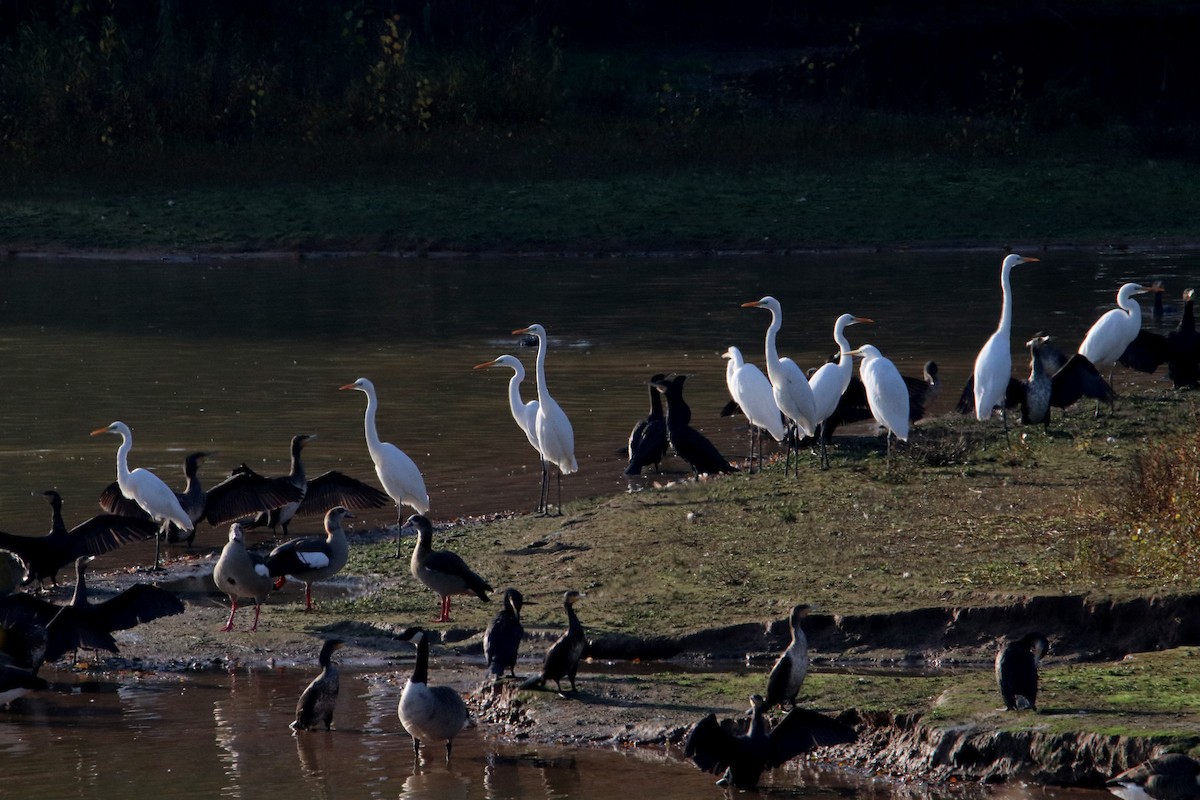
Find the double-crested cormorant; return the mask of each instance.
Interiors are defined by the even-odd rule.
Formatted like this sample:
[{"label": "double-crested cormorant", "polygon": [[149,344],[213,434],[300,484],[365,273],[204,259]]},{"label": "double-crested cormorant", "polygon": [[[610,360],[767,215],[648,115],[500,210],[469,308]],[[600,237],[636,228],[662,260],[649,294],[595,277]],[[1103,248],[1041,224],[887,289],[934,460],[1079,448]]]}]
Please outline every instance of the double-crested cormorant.
[{"label": "double-crested cormorant", "polygon": [[984,344],[976,358],[972,377],[975,415],[978,420],[983,421],[991,417],[996,407],[1001,408],[1007,433],[1007,419],[1004,410],[1004,402],[1012,368],[1010,341],[1012,310],[1010,272],[1018,264],[1040,261],[1036,258],[1023,257],[1017,254],[1009,254],[1003,259],[1001,269],[1002,307],[1000,320],[997,328]]},{"label": "double-crested cormorant", "polygon": [[[767,371],[777,406],[803,436],[813,436],[817,426],[815,397],[804,373],[792,359],[779,357],[776,342],[776,336],[782,325],[782,310],[779,301],[771,296],[765,296],[759,300],[743,303],[743,308],[766,308],[772,313],[772,319],[765,336],[765,356]],[[789,440],[788,454],[790,458],[794,440],[798,440],[799,436],[791,436]],[[785,475],[789,465],[785,461]]]},{"label": "double-crested cormorant", "polygon": [[525,602],[522,593],[513,587],[504,591],[504,607],[494,618],[485,631],[483,638],[483,651],[489,673],[497,679],[501,678],[506,670],[514,677],[519,647],[524,635],[524,630],[520,620],[520,612]]},{"label": "double-crested cormorant", "polygon": [[[213,454],[206,452],[194,452],[185,457],[184,463],[185,487],[183,492],[174,492],[181,506],[193,524],[193,529],[180,539],[180,529],[173,525],[167,530],[167,541],[172,542],[184,541],[189,547],[193,543],[195,535],[195,525],[204,518],[207,496],[198,476],[198,469],[201,460]],[[104,489],[100,496],[100,504],[103,509],[114,514],[137,517],[145,514],[137,504],[122,494],[118,483],[114,482]]]},{"label": "double-crested cormorant", "polygon": [[514,356],[505,354],[493,360],[475,365],[472,369],[480,369],[496,367],[506,367],[512,370],[513,374],[509,381],[509,402],[511,414],[531,445],[538,454],[542,470],[541,482],[543,487],[539,495],[538,507],[534,509],[536,514],[543,511],[542,502],[546,477],[546,463],[537,440],[536,423],[539,400],[524,401],[521,396],[520,387],[526,373],[522,362]]},{"label": "double-crested cormorant", "polygon": [[847,326],[860,323],[873,323],[872,319],[856,317],[847,313],[839,316],[834,325],[834,338],[839,348],[838,358],[822,365],[808,380],[814,396],[816,419],[821,429],[817,432],[821,467],[826,469],[829,465],[827,449],[828,438],[825,434],[825,422],[836,413],[841,398],[849,386],[853,376],[853,359],[850,354],[852,350],[844,332]]},{"label": "double-crested cormorant", "polygon": [[[1041,423],[1049,427],[1051,407],[1066,409],[1085,396],[1109,403],[1116,397],[1111,388],[1091,362],[1077,353],[1068,359],[1050,343],[1050,337],[1040,333],[1026,343],[1031,352],[1029,377],[1024,381],[1012,381],[1008,405],[1020,404],[1023,425]],[[1017,394],[1016,398],[1010,397],[1014,390]]]},{"label": "double-crested cormorant", "polygon": [[775,402],[770,381],[758,367],[745,361],[740,349],[730,345],[722,356],[729,360],[726,370],[726,382],[732,401],[722,413],[722,417],[733,413],[735,407],[747,418],[750,429],[750,456],[748,460],[749,470],[753,470],[756,436],[758,441],[759,467],[761,471],[762,431],[766,431],[778,442],[783,441],[787,434],[783,416]]},{"label": "double-crested cormorant", "polygon": [[909,393],[906,383],[893,363],[882,355],[877,348],[869,344],[865,344],[849,353],[862,357],[860,375],[866,393],[868,405],[876,422],[888,431],[887,446],[890,455],[892,433],[900,440],[907,441],[910,423],[909,414]]},{"label": "double-crested cormorant", "polygon": [[[561,477],[565,474],[571,474],[579,470],[574,450],[574,434],[570,421],[551,395],[546,385],[545,364],[548,338],[544,326],[535,323],[526,328],[514,330],[513,334],[530,334],[538,338],[538,350],[536,360],[536,379],[539,404],[535,424],[536,439],[544,461],[558,466],[558,513],[562,514],[561,501]],[[548,514],[548,474],[543,481],[542,498],[542,510]]]},{"label": "double-crested cormorant", "polygon": [[32,609],[10,605],[6,607],[0,604],[0,706],[6,705],[13,700],[30,692],[47,688],[47,682],[36,676],[43,662],[47,644],[47,632],[44,625],[39,623]]},{"label": "double-crested cormorant", "polygon": [[568,628],[551,646],[546,654],[541,672],[521,684],[521,689],[544,688],[546,680],[555,680],[558,691],[562,692],[561,681],[564,677],[570,680],[572,693],[576,691],[575,680],[579,663],[586,648],[586,638],[584,629],[578,618],[573,605],[587,594],[571,590],[564,593],[563,598],[564,606],[568,620]]},{"label": "double-crested cormorant", "polygon": [[1152,758],[1117,775],[1105,783],[1108,790],[1124,800],[1189,800],[1200,797],[1200,762],[1182,753],[1166,753]]},{"label": "double-crested cormorant", "polygon": [[34,691],[48,689],[48,683],[29,670],[6,664],[0,663],[0,707],[6,706],[16,699]]},{"label": "double-crested cormorant", "polygon": [[467,724],[468,714],[465,702],[456,690],[447,686],[428,686],[429,634],[419,627],[408,629],[400,637],[412,641],[417,645],[417,656],[412,675],[404,686],[397,710],[400,721],[405,729],[413,738],[414,755],[419,755],[421,744],[445,740],[446,744],[446,757],[450,758],[453,739]]},{"label": "double-crested cormorant", "polygon": [[470,569],[461,557],[449,550],[433,550],[431,546],[433,530],[432,524],[424,515],[412,515],[405,524],[403,530],[415,530],[417,539],[410,562],[411,572],[416,579],[440,596],[440,615],[436,622],[450,622],[451,597],[456,594],[473,593],[486,603],[489,599],[488,594],[493,588],[486,580]]},{"label": "double-crested cormorant", "polygon": [[326,513],[324,522],[326,537],[303,537],[290,540],[274,548],[265,560],[270,576],[276,578],[275,588],[282,587],[287,576],[305,583],[305,611],[312,610],[311,587],[314,582],[331,577],[345,566],[349,552],[349,545],[342,527],[342,519],[355,517],[352,513],[343,506],[336,506]]},{"label": "double-crested cormorant", "polygon": [[160,568],[161,544],[171,523],[188,534],[194,530],[194,526],[175,494],[158,476],[141,467],[130,471],[128,465],[128,455],[132,447],[132,436],[130,428],[124,422],[116,421],[105,427],[90,432],[93,436],[107,433],[122,436],[122,443],[118,449],[116,458],[117,482],[122,495],[135,502],[149,517],[161,526],[156,541],[155,568]]},{"label": "double-crested cormorant", "polygon": [[112,633],[163,617],[183,613],[184,605],[174,594],[150,584],[135,584],[109,599],[95,604],[89,603],[85,575],[87,564],[95,557],[86,556],[76,559],[76,585],[71,601],[63,606],[25,594],[16,594],[0,599],[0,609],[22,609],[47,630],[47,642],[44,659],[53,662],[68,652],[81,648],[119,652]]},{"label": "double-crested cormorant", "polygon": [[691,411],[683,397],[683,386],[687,375],[674,375],[652,384],[666,398],[666,424],[668,439],[672,448],[679,457],[688,463],[697,475],[733,472],[737,471],[707,438],[690,426]]},{"label": "double-crested cormorant", "polygon": [[296,705],[295,718],[289,727],[295,731],[309,731],[319,723],[323,723],[326,730],[331,728],[334,711],[339,692],[339,673],[337,663],[332,660],[333,653],[345,644],[340,639],[329,639],[324,642],[320,652],[318,662],[321,667],[321,672],[303,691]]},{"label": "double-crested cormorant", "polygon": [[807,639],[801,626],[803,621],[808,615],[811,606],[801,603],[792,609],[789,620],[792,641],[778,659],[769,674],[764,711],[787,702],[792,707],[796,707],[797,697],[807,675],[809,663]]},{"label": "double-crested cormorant", "polygon": [[[365,436],[369,454],[375,466],[376,473],[384,489],[396,504],[398,527],[403,523],[401,505],[408,505],[421,514],[427,514],[430,507],[428,494],[422,474],[411,458],[392,443],[381,441],[376,426],[376,413],[379,405],[376,391],[372,382],[366,378],[359,378],[352,383],[341,386],[339,390],[359,390],[367,396],[367,404],[365,414]],[[396,557],[400,558],[400,536],[398,530],[397,537]]]},{"label": "double-crested cormorant", "polygon": [[653,464],[657,472],[661,472],[660,464],[668,449],[667,431],[661,396],[654,384],[665,379],[664,373],[656,373],[649,380],[650,411],[648,415],[634,426],[629,436],[627,446],[628,463],[624,473],[627,477],[640,475],[643,468]]},{"label": "double-crested cormorant", "polygon": [[794,708],[768,733],[764,712],[765,700],[755,694],[751,699],[751,718],[748,732],[744,734],[733,733],[721,725],[714,714],[709,714],[692,727],[685,744],[685,753],[703,771],[724,775],[717,784],[751,790],[757,786],[763,771],[776,768],[799,755],[821,746],[854,742],[856,738],[854,730],[843,723],[810,710]]},{"label": "double-crested cormorant", "polygon": [[138,518],[109,514],[97,515],[68,531],[61,515],[62,499],[56,491],[47,491],[42,494],[49,500],[52,510],[52,525],[49,533],[43,536],[21,536],[0,532],[0,550],[6,550],[22,562],[25,572],[23,583],[43,582],[48,579],[57,586],[57,572],[81,556],[100,555],[129,542],[148,539],[157,535],[158,526],[137,509]]},{"label": "double-crested cormorant", "polygon": [[256,631],[262,606],[274,587],[274,581],[264,558],[246,549],[244,541],[244,534],[240,524],[232,523],[227,541],[213,570],[213,578],[217,587],[230,597],[232,605],[230,615],[222,630],[227,632],[232,630],[239,599],[252,598],[255,602],[255,615],[250,631]]},{"label": "double-crested cormorant", "polygon": [[1032,632],[1019,639],[1010,641],[998,652],[995,663],[995,675],[1007,710],[1026,709],[1035,710],[1038,688],[1038,670],[1041,658],[1049,651],[1049,642],[1043,634]]},{"label": "double-crested cormorant", "polygon": [[1177,327],[1165,335],[1142,329],[1124,351],[1119,360],[1124,365],[1139,371],[1153,373],[1164,361],[1168,366],[1168,375],[1175,388],[1195,388],[1200,382],[1200,334],[1196,333],[1194,316],[1193,289],[1186,289],[1183,295],[1184,309]]}]

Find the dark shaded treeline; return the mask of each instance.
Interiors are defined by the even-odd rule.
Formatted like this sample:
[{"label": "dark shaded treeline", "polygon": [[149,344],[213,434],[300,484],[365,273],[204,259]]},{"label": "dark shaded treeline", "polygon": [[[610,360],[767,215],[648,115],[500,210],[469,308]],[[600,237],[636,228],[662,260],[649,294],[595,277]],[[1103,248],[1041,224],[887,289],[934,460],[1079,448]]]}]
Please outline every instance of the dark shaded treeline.
[{"label": "dark shaded treeline", "polygon": [[569,115],[648,117],[661,113],[664,83],[687,89],[689,102],[707,113],[792,114],[818,108],[978,116],[1039,130],[1123,124],[1151,132],[1148,141],[1185,155],[1193,150],[1200,107],[1200,7],[1189,3],[1090,2],[1018,3],[743,0],[735,4],[698,4],[681,0],[326,0],[13,0],[0,4],[0,142],[16,151],[68,145],[284,136],[296,142],[354,130],[414,131],[453,125],[536,123]]}]

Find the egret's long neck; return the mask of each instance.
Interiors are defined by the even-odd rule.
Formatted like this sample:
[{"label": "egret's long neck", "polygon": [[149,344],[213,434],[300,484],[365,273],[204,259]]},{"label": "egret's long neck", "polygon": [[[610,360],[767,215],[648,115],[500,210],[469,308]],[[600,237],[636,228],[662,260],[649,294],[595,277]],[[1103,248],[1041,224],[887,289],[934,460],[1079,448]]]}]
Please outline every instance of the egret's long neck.
[{"label": "egret's long neck", "polygon": [[1141,311],[1140,304],[1132,296],[1119,298],[1119,305],[1136,324],[1140,329],[1141,323]]},{"label": "egret's long neck", "polygon": [[539,342],[536,360],[536,375],[537,391],[540,404],[547,405],[547,395],[545,373],[546,343],[545,337],[538,335]]},{"label": "egret's long neck", "polygon": [[375,453],[381,443],[377,430],[376,419],[378,400],[374,391],[366,393],[367,399],[367,403],[364,418],[365,437],[367,442],[369,452]]},{"label": "egret's long neck", "polygon": [[520,386],[525,376],[524,370],[514,370],[514,373],[510,380],[508,388],[509,392],[510,409],[515,418],[520,419],[522,413],[524,408],[524,402],[520,393]]},{"label": "egret's long neck", "polygon": [[132,447],[132,442],[130,437],[122,432],[122,443],[118,449],[116,461],[117,463],[117,479],[119,485],[127,482],[130,474],[128,463],[128,455]]},{"label": "egret's long neck", "polygon": [[1002,294],[1002,307],[1000,321],[996,332],[1008,333],[1011,329],[1012,317],[1011,289],[1010,274],[1011,269],[1007,266],[1002,268],[1001,278]]},{"label": "egret's long neck", "polygon": [[776,336],[781,327],[782,322],[781,314],[776,312],[775,309],[770,309],[772,316],[772,320],[767,330],[765,340],[765,355],[768,368],[768,373],[772,373],[776,371],[779,360],[776,343]]},{"label": "egret's long neck", "polygon": [[834,338],[839,347],[839,352],[840,356],[845,357],[852,349],[848,340],[844,332],[847,324],[840,322],[835,325],[834,334]]}]

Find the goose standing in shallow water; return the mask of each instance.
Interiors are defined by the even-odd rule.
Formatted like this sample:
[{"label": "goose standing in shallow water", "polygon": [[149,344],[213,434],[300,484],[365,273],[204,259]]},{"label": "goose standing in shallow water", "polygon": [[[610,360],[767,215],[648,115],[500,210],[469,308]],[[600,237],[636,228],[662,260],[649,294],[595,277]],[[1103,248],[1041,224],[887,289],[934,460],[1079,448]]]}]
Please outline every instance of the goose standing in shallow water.
[{"label": "goose standing in shallow water", "polygon": [[[392,443],[381,441],[376,427],[376,413],[379,405],[376,391],[372,382],[366,378],[360,378],[352,383],[341,386],[339,390],[357,390],[363,392],[367,398],[364,424],[367,447],[378,477],[384,489],[397,506],[397,526],[402,524],[402,505],[408,505],[420,514],[427,514],[430,507],[429,497],[422,474],[413,460]],[[400,557],[400,535],[398,530],[397,537],[396,558]]]},{"label": "goose standing in shallow water", "polygon": [[311,587],[313,583],[333,576],[345,566],[349,552],[349,545],[342,527],[342,519],[355,517],[344,507],[338,506],[329,510],[325,517],[326,537],[304,537],[291,540],[276,547],[267,557],[266,563],[270,576],[275,578],[275,588],[281,588],[288,576],[305,583],[305,610],[310,611],[312,606]]},{"label": "goose standing in shallow water", "polygon": [[769,675],[764,711],[787,702],[792,708],[796,708],[797,696],[806,678],[809,665],[807,639],[801,626],[803,621],[808,615],[811,606],[800,604],[793,608],[789,618],[791,641],[789,645],[776,662]]},{"label": "goose standing in shallow water", "polygon": [[717,720],[715,714],[709,714],[694,725],[685,742],[685,753],[702,770],[723,776],[717,784],[751,790],[758,785],[763,771],[775,768],[800,755],[817,747],[853,742],[856,738],[855,730],[844,724],[816,712],[795,707],[768,733],[764,712],[765,700],[755,694],[751,699],[751,720],[747,735],[729,733]]},{"label": "goose standing in shallow water", "polygon": [[487,592],[493,591],[492,586],[478,574],[471,570],[460,556],[448,550],[431,550],[433,524],[423,515],[412,515],[403,527],[400,534],[407,530],[415,531],[417,539],[410,562],[410,571],[417,580],[439,595],[441,603],[439,617],[436,622],[450,622],[451,598],[454,594],[473,593],[486,603],[489,599]]},{"label": "goose standing in shallow water", "polygon": [[568,628],[551,646],[546,654],[541,672],[520,685],[521,689],[544,688],[546,680],[555,680],[558,692],[562,692],[561,681],[564,677],[570,680],[572,693],[576,691],[575,680],[579,663],[586,648],[586,638],[584,629],[575,612],[574,605],[579,599],[585,598],[586,594],[571,590],[564,593],[563,598],[564,607],[568,620]]},{"label": "goose standing in shallow water", "polygon": [[330,730],[334,711],[340,688],[340,680],[338,666],[332,659],[334,652],[345,644],[340,639],[331,639],[325,641],[320,652],[318,662],[322,669],[316,678],[306,687],[298,701],[294,720],[289,727],[294,731],[310,730],[318,724],[323,723],[326,730]]},{"label": "goose standing in shallow water", "polygon": [[[538,446],[545,461],[558,467],[557,481],[558,491],[558,514],[562,515],[561,479],[563,475],[578,472],[578,466],[575,454],[573,429],[568,418],[550,394],[546,384],[545,365],[547,346],[547,333],[542,325],[536,323],[526,328],[514,330],[513,335],[529,334],[538,337],[538,350],[536,360],[536,379],[539,404],[536,417],[535,432]],[[541,510],[548,515],[548,474],[543,481]]]},{"label": "goose standing in shallow water", "polygon": [[91,432],[92,436],[108,433],[121,436],[122,442],[118,449],[116,457],[117,483],[123,496],[135,502],[149,517],[160,525],[157,536],[154,569],[161,567],[161,543],[170,524],[174,524],[183,531],[190,533],[194,530],[194,526],[175,493],[155,474],[143,468],[138,468],[131,471],[128,466],[128,455],[132,447],[132,436],[130,428],[122,421],[115,421],[108,426]]},{"label": "goose standing in shallow water", "polygon": [[1037,710],[1036,703],[1038,688],[1038,671],[1041,659],[1049,650],[1049,642],[1043,634],[1032,632],[1017,640],[1010,641],[998,653],[995,662],[995,673],[999,689],[1007,710]]},{"label": "goose standing in shallow water", "polygon": [[228,620],[221,630],[227,632],[232,630],[239,599],[253,598],[255,602],[255,615],[250,631],[256,631],[262,606],[275,586],[264,558],[247,550],[244,543],[244,534],[240,524],[235,523],[231,525],[228,539],[213,570],[213,578],[217,587],[230,597],[232,605]]},{"label": "goose standing in shallow water", "polygon": [[445,686],[429,686],[428,678],[429,645],[427,632],[419,626],[405,631],[400,638],[412,641],[417,646],[417,656],[413,671],[405,685],[397,709],[398,717],[406,731],[412,736],[414,755],[419,757],[421,745],[439,741],[446,741],[446,759],[450,759],[453,739],[467,726],[468,714],[465,702],[455,689]]}]

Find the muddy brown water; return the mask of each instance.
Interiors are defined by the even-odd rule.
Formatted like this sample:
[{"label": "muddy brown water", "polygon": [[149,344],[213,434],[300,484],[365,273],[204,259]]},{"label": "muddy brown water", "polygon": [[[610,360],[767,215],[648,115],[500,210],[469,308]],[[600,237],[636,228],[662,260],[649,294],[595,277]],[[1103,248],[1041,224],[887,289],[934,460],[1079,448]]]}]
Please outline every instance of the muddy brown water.
[{"label": "muddy brown water", "polygon": [[[311,798],[547,799],[610,800],[614,797],[676,799],[726,796],[711,777],[687,763],[677,748],[577,748],[497,741],[481,725],[457,737],[449,764],[441,747],[428,748],[418,759],[395,714],[404,674],[344,670],[333,730],[293,734],[288,727],[297,697],[311,676],[311,669],[281,669],[110,677],[97,680],[51,669],[45,673],[55,689],[18,699],[8,711],[0,710],[0,759],[5,779],[0,791],[3,797],[109,798],[168,797],[175,799],[276,797]],[[813,767],[797,761],[765,776],[763,793],[768,796],[862,796],[888,800],[986,796],[983,787],[929,787],[827,766]],[[1102,800],[1110,795],[1094,791],[1049,789],[1015,783],[992,792],[1010,800]]]}]

